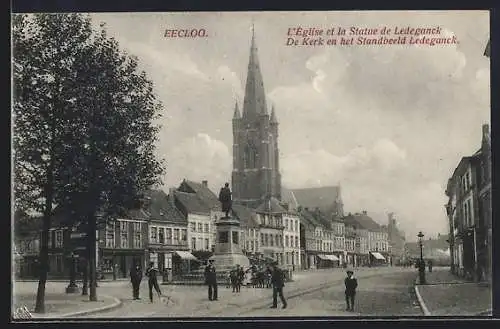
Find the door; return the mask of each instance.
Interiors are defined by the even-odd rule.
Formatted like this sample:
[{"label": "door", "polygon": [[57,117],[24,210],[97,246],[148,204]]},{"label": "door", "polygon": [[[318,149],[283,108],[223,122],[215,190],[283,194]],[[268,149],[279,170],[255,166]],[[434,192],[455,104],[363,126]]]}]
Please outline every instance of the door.
[{"label": "door", "polygon": [[127,277],[127,272],[126,257],[123,255],[119,257],[120,269],[123,279]]}]

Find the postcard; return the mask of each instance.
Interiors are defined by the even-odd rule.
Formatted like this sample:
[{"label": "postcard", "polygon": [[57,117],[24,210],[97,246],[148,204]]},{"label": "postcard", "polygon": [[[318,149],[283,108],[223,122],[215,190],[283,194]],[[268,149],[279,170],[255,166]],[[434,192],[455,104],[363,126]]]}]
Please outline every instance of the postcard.
[{"label": "postcard", "polygon": [[13,318],[18,320],[43,318],[106,319],[262,317],[396,317],[487,316],[492,312],[492,254],[489,11],[387,11],[263,12],[188,12],[12,14],[12,97],[13,151],[12,256]]}]

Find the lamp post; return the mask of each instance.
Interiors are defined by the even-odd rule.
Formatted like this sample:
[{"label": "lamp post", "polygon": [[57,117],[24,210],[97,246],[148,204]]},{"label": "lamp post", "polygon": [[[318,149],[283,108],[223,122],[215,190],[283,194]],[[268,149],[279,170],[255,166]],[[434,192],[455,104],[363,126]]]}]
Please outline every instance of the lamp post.
[{"label": "lamp post", "polygon": [[292,253],[292,271],[295,271],[295,250],[293,250]]},{"label": "lamp post", "polygon": [[425,284],[425,265],[423,255],[423,239],[424,235],[421,231],[417,234],[420,249],[420,253],[419,272],[419,276],[420,284]]}]

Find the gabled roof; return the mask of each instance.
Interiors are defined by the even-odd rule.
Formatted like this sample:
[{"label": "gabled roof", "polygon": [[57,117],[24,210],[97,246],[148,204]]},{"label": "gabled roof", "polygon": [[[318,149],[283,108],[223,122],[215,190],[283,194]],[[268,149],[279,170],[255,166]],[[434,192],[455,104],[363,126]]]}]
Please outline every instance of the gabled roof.
[{"label": "gabled roof", "polygon": [[210,214],[210,208],[198,198],[196,194],[177,191],[175,191],[175,197],[181,204],[185,208],[188,213],[193,213]]},{"label": "gabled roof", "polygon": [[344,217],[346,225],[353,225],[357,228],[361,229],[365,229],[371,231],[378,231],[382,230],[382,227],[370,217],[366,214],[351,214]]},{"label": "gabled roof", "polygon": [[252,209],[249,208],[242,205],[236,204],[234,204],[232,208],[233,212],[233,216],[234,215],[239,219],[241,227],[249,228],[253,228],[258,227],[258,224],[255,217],[255,214]]},{"label": "gabled roof", "polygon": [[173,222],[182,224],[186,224],[186,219],[176,207],[165,192],[161,190],[148,191],[147,195],[150,199],[150,202],[147,208],[151,220],[160,221]]},{"label": "gabled roof", "polygon": [[341,200],[340,191],[340,186],[327,186],[327,187],[292,189],[282,189],[282,199],[295,208],[299,206],[306,208],[318,208],[322,211],[328,213],[334,211],[337,205],[336,202]]},{"label": "gabled roof", "polygon": [[273,197],[266,199],[260,205],[255,211],[258,213],[286,213],[287,211],[280,205],[280,201]]},{"label": "gabled roof", "polygon": [[306,225],[311,225],[315,227],[323,227],[323,226],[322,222],[317,219],[312,212],[308,210],[302,209],[299,213],[299,215],[301,219],[301,223],[302,223]]}]

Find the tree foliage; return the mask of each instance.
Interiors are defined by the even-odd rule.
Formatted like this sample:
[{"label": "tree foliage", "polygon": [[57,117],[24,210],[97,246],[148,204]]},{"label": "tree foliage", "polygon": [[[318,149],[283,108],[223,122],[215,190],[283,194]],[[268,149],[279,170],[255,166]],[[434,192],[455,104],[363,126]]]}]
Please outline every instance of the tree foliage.
[{"label": "tree foliage", "polygon": [[[155,158],[154,150],[159,127],[154,123],[161,113],[162,107],[153,90],[153,85],[144,72],[139,72],[137,59],[120,51],[117,41],[107,36],[104,26],[94,30],[90,17],[77,14],[36,14],[32,15],[14,15],[12,25],[14,80],[14,182],[16,209],[43,212],[43,226],[40,256],[41,268],[39,289],[37,299],[37,310],[43,312],[43,299],[48,257],[47,235],[54,206],[64,207],[71,215],[68,219],[86,222],[89,232],[95,232],[97,212],[109,218],[122,214],[135,205],[142,192],[159,182],[159,178],[163,171],[163,163]],[[95,234],[89,234],[89,256],[95,275]],[[95,294],[91,285],[91,300],[96,300]]]}]

